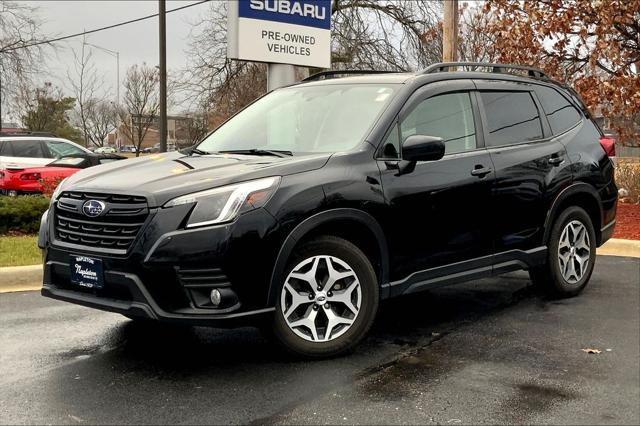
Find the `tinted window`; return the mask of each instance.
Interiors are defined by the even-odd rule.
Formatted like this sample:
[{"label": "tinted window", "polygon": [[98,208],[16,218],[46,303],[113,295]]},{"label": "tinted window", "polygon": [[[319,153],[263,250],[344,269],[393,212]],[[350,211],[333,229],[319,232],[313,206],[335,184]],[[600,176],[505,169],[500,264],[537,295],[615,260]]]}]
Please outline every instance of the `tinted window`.
[{"label": "tinted window", "polygon": [[83,154],[85,152],[77,147],[68,143],[57,141],[46,141],[47,146],[52,155],[58,158],[69,155],[79,154]]},{"label": "tinted window", "polygon": [[18,157],[43,158],[45,158],[41,145],[40,141],[32,140],[20,140],[18,141],[11,141],[12,148],[13,152],[13,156]]},{"label": "tinted window", "polygon": [[581,116],[575,107],[563,96],[556,90],[552,88],[543,86],[537,86],[535,90],[539,98],[552,130],[553,134],[558,134],[563,132],[574,126],[580,120]]},{"label": "tinted window", "polygon": [[471,150],[476,148],[475,128],[469,92],[438,95],[421,102],[401,123],[401,136],[403,141],[408,137],[416,134],[440,137],[444,140],[447,154]]},{"label": "tinted window", "polygon": [[0,142],[0,155],[3,156],[12,156],[11,147],[9,143],[7,142]]},{"label": "tinted window", "polygon": [[488,139],[487,146],[497,146],[539,139],[543,137],[542,127],[538,110],[529,92],[511,92],[502,91],[498,92],[480,92],[486,115]]},{"label": "tinted window", "polygon": [[386,158],[399,158],[400,145],[399,138],[399,133],[398,124],[395,124],[389,132],[385,140],[382,151],[381,157]]}]

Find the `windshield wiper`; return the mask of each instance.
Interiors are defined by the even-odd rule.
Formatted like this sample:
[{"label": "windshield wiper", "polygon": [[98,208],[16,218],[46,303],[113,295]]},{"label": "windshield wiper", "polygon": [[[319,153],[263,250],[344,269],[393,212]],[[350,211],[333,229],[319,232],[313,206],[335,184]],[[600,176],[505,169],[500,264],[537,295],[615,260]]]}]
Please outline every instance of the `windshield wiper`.
[{"label": "windshield wiper", "polygon": [[231,150],[219,151],[219,153],[226,154],[234,154],[257,155],[267,155],[279,157],[283,158],[288,156],[292,156],[294,154],[290,151],[284,150],[273,150],[257,149],[253,149],[239,150]]},{"label": "windshield wiper", "polygon": [[210,152],[201,150],[197,148],[193,148],[190,153],[191,154],[206,155],[213,154]]}]

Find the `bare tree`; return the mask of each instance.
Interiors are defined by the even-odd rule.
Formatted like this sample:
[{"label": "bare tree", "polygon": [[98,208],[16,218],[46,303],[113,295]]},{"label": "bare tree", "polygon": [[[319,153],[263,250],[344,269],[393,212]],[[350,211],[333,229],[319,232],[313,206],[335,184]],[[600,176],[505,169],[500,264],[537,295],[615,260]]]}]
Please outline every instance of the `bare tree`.
[{"label": "bare tree", "polygon": [[[90,142],[97,146],[102,146],[102,140],[96,141],[93,137],[96,132],[100,135],[102,128],[100,124],[97,129],[89,129],[90,125],[95,124],[96,110],[104,99],[104,94],[101,90],[104,83],[103,79],[99,76],[95,67],[92,62],[92,50],[87,46],[85,37],[83,38],[80,51],[73,50],[74,61],[72,70],[67,70],[68,83],[73,94],[76,99],[75,118],[83,133],[85,146],[88,146]],[[99,118],[98,123],[102,124],[103,120]]]},{"label": "bare tree", "polygon": [[136,156],[139,155],[141,145],[147,133],[157,116],[159,108],[159,75],[158,68],[147,66],[144,62],[141,66],[135,65],[131,67],[127,70],[124,82],[124,100],[123,107],[118,109],[118,118],[120,122],[119,130],[130,140],[136,145],[137,149]]},{"label": "bare tree", "polygon": [[441,46],[427,36],[436,28],[441,12],[441,3],[423,0],[403,0],[389,1],[367,0],[332,0],[332,57],[333,67],[337,69],[371,69],[401,71],[407,71],[423,68],[431,63],[439,61],[442,57]]},{"label": "bare tree", "polygon": [[[0,120],[2,116],[2,107],[10,104],[9,99],[18,96],[21,91],[30,86],[31,80],[40,70],[44,55],[41,46],[28,46],[43,39],[39,35],[41,22],[37,14],[37,8],[22,3],[0,0]],[[14,115],[20,115],[24,112],[23,108]],[[25,105],[17,105],[21,108]]]},{"label": "bare tree", "polygon": [[201,110],[199,111],[185,114],[187,119],[184,122],[184,126],[182,130],[184,134],[187,147],[193,145],[201,140],[208,133],[208,120],[207,113]]},{"label": "bare tree", "polygon": [[105,141],[109,133],[116,128],[119,121],[118,111],[115,105],[109,101],[96,99],[89,99],[85,105],[85,125],[83,129],[85,137],[96,147],[104,146]]}]

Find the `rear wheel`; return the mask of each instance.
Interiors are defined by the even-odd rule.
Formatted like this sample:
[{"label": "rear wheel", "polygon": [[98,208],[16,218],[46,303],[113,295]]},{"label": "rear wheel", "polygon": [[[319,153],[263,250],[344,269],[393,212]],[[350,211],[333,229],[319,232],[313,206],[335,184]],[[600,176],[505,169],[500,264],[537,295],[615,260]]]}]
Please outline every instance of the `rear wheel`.
[{"label": "rear wheel", "polygon": [[379,295],[376,275],[370,262],[361,250],[351,243],[341,238],[325,236],[303,244],[291,259],[283,279],[277,303],[273,329],[273,334],[285,348],[299,355],[310,357],[323,357],[336,355],[352,349],[367,333],[376,315]]},{"label": "rear wheel", "polygon": [[530,271],[530,276],[534,284],[560,297],[570,297],[579,294],[587,284],[593,271],[596,255],[596,236],[590,217],[582,208],[575,206],[566,209],[558,217],[553,225],[549,238],[547,263]]}]

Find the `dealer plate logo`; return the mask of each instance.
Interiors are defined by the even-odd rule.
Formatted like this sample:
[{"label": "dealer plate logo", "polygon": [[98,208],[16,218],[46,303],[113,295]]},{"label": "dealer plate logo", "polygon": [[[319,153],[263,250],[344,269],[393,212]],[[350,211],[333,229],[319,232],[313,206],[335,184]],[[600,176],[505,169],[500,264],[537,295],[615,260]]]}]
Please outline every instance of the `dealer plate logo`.
[{"label": "dealer plate logo", "polygon": [[104,211],[105,207],[105,203],[97,200],[88,200],[83,204],[82,209],[83,213],[87,216],[92,217],[96,217],[100,215]]}]

